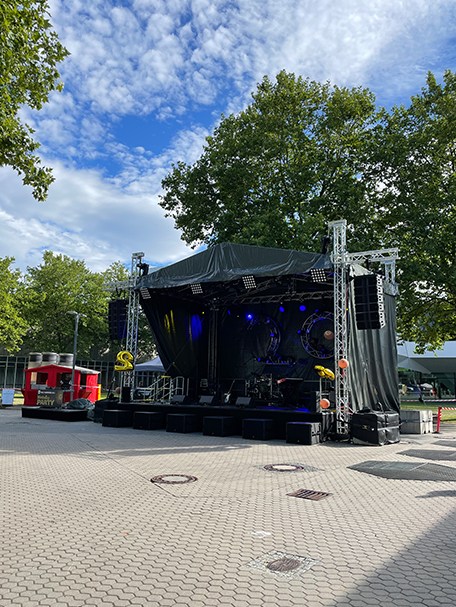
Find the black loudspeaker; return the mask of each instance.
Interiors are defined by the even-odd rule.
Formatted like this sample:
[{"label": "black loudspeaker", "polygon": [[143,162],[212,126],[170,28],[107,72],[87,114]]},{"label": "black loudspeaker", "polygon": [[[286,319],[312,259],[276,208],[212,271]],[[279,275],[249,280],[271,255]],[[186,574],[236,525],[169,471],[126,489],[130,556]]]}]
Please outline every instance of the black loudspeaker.
[{"label": "black loudspeaker", "polygon": [[128,300],[124,299],[109,300],[108,307],[108,314],[109,336],[112,341],[125,339],[127,331]]},{"label": "black loudspeaker", "polygon": [[355,309],[356,323],[358,330],[378,329],[383,328],[386,324],[384,301],[383,279],[381,275],[373,274],[355,276],[354,281]]},{"label": "black loudspeaker", "polygon": [[237,397],[235,405],[238,407],[252,407],[253,405],[253,399],[254,398],[242,396],[244,397]]},{"label": "black loudspeaker", "polygon": [[199,397],[199,404],[202,405],[215,405],[216,403],[216,397],[212,395],[203,395]]},{"label": "black loudspeaker", "polygon": [[288,422],[286,425],[286,442],[291,443],[309,445],[317,444],[321,442],[321,426],[319,422]]},{"label": "black loudspeaker", "polygon": [[191,400],[187,395],[173,395],[171,398],[170,403],[173,404],[188,404],[192,401]]},{"label": "black loudspeaker", "polygon": [[203,435],[220,436],[229,436],[238,433],[238,425],[236,421],[233,417],[225,416],[205,416],[203,419]]},{"label": "black loudspeaker", "polygon": [[127,403],[131,402],[131,387],[127,386],[125,386],[121,388],[121,402]]}]

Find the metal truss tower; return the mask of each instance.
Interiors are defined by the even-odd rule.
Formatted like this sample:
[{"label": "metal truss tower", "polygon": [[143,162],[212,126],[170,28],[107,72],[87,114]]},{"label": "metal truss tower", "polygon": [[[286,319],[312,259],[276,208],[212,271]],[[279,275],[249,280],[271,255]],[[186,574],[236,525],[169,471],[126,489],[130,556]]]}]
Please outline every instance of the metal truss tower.
[{"label": "metal truss tower", "polygon": [[[127,328],[125,349],[133,355],[133,365],[135,364],[137,355],[138,335],[139,307],[139,293],[137,289],[137,285],[140,274],[140,268],[144,254],[143,252],[132,253],[130,276],[129,275],[128,286],[129,295],[128,304]],[[134,388],[134,371],[121,372],[122,385],[127,387]]]},{"label": "metal truss tower", "polygon": [[349,369],[340,368],[338,363],[342,360],[348,360],[348,305],[347,272],[346,227],[346,220],[339,220],[328,223],[328,227],[333,229],[333,243],[332,260],[334,271],[334,331],[335,383],[336,429],[338,435],[349,435],[350,407],[350,392]]},{"label": "metal truss tower", "polygon": [[334,326],[335,386],[336,426],[338,435],[348,435],[350,430],[350,421],[352,413],[351,402],[350,375],[350,367],[341,368],[338,363],[342,360],[348,360],[348,341],[349,325],[348,316],[349,304],[348,277],[350,264],[368,262],[381,262],[384,267],[385,282],[391,294],[397,295],[397,286],[395,282],[395,262],[399,257],[397,248],[367,251],[354,253],[348,253],[346,247],[346,235],[347,227],[346,220],[339,220],[328,223],[328,228],[332,228],[333,240],[332,260],[334,271]]}]

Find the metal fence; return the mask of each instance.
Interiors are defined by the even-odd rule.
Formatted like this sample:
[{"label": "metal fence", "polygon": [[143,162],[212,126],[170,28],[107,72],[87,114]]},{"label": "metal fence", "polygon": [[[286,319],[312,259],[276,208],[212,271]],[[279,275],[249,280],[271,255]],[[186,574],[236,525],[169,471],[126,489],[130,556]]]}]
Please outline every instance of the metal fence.
[{"label": "metal fence", "polygon": [[[14,388],[19,390],[24,387],[25,377],[24,371],[28,368],[28,356],[18,356],[0,355],[0,388]],[[114,377],[114,362],[109,361],[81,360],[77,360],[76,363],[79,366],[95,370],[100,372],[99,381],[103,389],[108,389]]]}]

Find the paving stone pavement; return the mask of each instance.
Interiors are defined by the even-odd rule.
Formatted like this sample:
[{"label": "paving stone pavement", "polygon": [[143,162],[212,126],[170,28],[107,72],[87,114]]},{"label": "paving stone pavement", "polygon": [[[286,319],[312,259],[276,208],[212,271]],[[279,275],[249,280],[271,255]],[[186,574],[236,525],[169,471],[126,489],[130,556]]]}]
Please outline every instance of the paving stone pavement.
[{"label": "paving stone pavement", "polygon": [[[219,606],[340,607],[390,606],[456,607],[455,561],[456,487],[454,482],[393,480],[376,477],[348,468],[363,461],[427,462],[400,453],[407,449],[452,449],[438,441],[456,438],[455,426],[440,435],[403,436],[400,444],[379,447],[330,442],[312,446],[289,445],[282,441],[261,442],[234,437],[218,437],[103,427],[92,422],[64,422],[22,418],[20,408],[0,409],[0,606],[49,607],[101,606],[106,607],[173,606],[210,607]],[[158,475],[192,475],[198,480],[184,484],[152,483],[150,479]],[[302,488],[331,494],[317,502],[286,495]],[[264,467],[270,464],[296,464],[304,468],[296,471],[267,471]],[[292,567],[289,572],[273,570],[284,562]],[[440,464],[456,468],[456,461],[444,461]]]}]

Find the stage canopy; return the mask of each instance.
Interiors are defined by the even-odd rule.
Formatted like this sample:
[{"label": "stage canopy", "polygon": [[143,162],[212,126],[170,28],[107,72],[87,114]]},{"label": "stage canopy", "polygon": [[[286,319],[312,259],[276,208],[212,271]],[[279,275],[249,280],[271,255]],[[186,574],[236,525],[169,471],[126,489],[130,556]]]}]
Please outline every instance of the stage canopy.
[{"label": "stage canopy", "polygon": [[[140,279],[140,301],[155,336],[160,358],[167,373],[188,378],[194,395],[211,392],[221,396],[227,392],[244,396],[246,389],[262,398],[274,397],[293,400],[300,404],[313,407],[320,387],[320,380],[315,370],[316,365],[334,369],[333,268],[329,255],[246,245],[223,243],[209,248],[184,260],[155,271]],[[359,331],[354,320],[352,289],[350,287],[347,302],[350,326],[350,348],[353,364],[350,369],[354,396],[353,405],[357,409],[380,402],[398,409],[394,298],[385,295],[388,326],[378,330]],[[350,277],[367,270],[354,265],[350,270]]]}]

